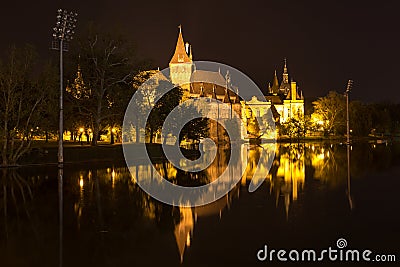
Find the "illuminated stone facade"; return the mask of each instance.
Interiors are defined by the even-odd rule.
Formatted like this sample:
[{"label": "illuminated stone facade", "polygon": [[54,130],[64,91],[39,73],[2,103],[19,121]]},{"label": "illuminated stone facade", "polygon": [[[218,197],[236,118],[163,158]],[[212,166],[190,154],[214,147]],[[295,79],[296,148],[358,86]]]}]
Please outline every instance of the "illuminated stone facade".
[{"label": "illuminated stone facade", "polygon": [[[224,76],[220,71],[216,72],[200,70],[196,70],[193,60],[191,45],[188,43],[184,43],[181,26],[179,30],[178,38],[174,54],[169,64],[170,70],[170,78],[172,83],[180,86],[185,89],[184,98],[210,97],[230,105],[232,112],[236,112],[242,118],[243,126],[241,130],[241,139],[256,138],[269,138],[262,129],[258,128],[256,121],[258,119],[265,119],[269,110],[271,110],[276,122],[283,123],[292,118],[298,119],[302,119],[304,115],[304,99],[302,93],[298,90],[296,82],[289,82],[289,76],[286,61],[284,65],[283,78],[280,85],[275,71],[273,86],[269,86],[268,91],[264,99],[253,98],[246,101],[239,98],[235,93],[238,89],[231,85],[229,72]],[[216,123],[210,123],[210,134],[219,140],[224,137],[219,135],[224,131],[220,131]],[[216,106],[216,112],[215,117],[221,120],[232,118],[232,114],[228,112],[218,110]],[[196,82],[198,81],[207,81],[205,82]]]},{"label": "illuminated stone facade", "polygon": [[285,58],[282,77],[282,81],[279,85],[279,81],[275,70],[272,86],[270,84],[268,87],[268,94],[264,97],[270,101],[272,106],[273,112],[276,122],[283,123],[288,121],[293,118],[293,119],[300,120],[304,117],[304,98],[302,92],[298,88],[297,83],[294,81],[289,82],[289,76],[286,59]]}]

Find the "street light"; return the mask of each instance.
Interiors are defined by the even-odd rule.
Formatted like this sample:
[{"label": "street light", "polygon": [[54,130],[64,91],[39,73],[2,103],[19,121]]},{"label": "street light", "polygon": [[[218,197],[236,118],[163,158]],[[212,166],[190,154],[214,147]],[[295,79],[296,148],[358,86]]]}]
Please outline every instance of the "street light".
[{"label": "street light", "polygon": [[349,117],[349,94],[352,88],[353,84],[353,80],[348,80],[346,91],[345,93],[346,97],[346,114],[347,132],[347,143],[349,146],[350,142],[350,134]]},{"label": "street light", "polygon": [[351,183],[350,164],[350,135],[349,116],[349,94],[352,88],[353,84],[353,80],[348,80],[346,91],[345,93],[346,97],[346,113],[347,119],[346,117],[347,127],[347,180],[348,178],[347,185],[347,194],[350,207],[351,211],[353,209],[354,203],[353,205],[353,200],[351,196]]},{"label": "street light", "polygon": [[73,39],[74,30],[77,19],[77,13],[73,12],[69,12],[65,10],[59,9],[57,12],[57,18],[56,27],[53,28],[54,31],[53,36],[54,40],[52,49],[60,51],[60,82],[59,115],[59,132],[58,155],[58,164],[61,168],[63,164],[63,102],[63,52],[68,51],[67,46],[68,42]]}]

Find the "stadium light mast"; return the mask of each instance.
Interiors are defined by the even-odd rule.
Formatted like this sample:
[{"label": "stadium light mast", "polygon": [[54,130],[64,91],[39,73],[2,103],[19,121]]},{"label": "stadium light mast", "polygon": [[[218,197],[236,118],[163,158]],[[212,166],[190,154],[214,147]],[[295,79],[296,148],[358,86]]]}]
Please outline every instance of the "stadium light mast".
[{"label": "stadium light mast", "polygon": [[60,85],[59,108],[59,131],[58,154],[58,166],[62,167],[64,162],[63,153],[63,90],[63,52],[68,51],[68,42],[73,39],[74,30],[76,26],[77,17],[77,13],[73,12],[69,12],[62,9],[58,9],[57,14],[57,18],[56,27],[53,28],[54,31],[53,36],[54,40],[53,42],[52,49],[60,51]]},{"label": "stadium light mast", "polygon": [[348,80],[346,91],[345,93],[346,97],[346,116],[347,134],[347,143],[349,146],[350,142],[350,130],[349,113],[349,94],[352,88],[353,84],[353,80]]},{"label": "stadium light mast", "polygon": [[351,183],[350,162],[350,131],[349,110],[349,94],[352,88],[353,84],[353,80],[348,80],[346,91],[345,93],[346,97],[346,114],[347,134],[347,139],[346,143],[347,149],[347,180],[348,178],[347,185],[347,194],[350,207],[351,211],[353,209],[354,205],[353,200],[351,194]]}]

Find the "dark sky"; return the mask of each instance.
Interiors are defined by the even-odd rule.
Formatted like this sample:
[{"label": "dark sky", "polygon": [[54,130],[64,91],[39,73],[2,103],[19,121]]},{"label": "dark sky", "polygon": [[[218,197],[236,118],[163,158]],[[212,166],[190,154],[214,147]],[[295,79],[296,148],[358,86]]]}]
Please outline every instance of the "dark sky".
[{"label": "dark sky", "polygon": [[178,32],[177,25],[182,24],[184,39],[193,45],[194,60],[210,60],[227,64],[242,71],[253,79],[261,88],[266,89],[268,82],[272,80],[274,69],[278,69],[278,74],[282,73],[283,58],[287,57],[290,76],[296,80],[306,97],[323,96],[330,90],[344,91],[348,78],[355,80],[352,97],[366,101],[385,101],[400,102],[400,87],[397,81],[400,43],[399,25],[398,21],[400,4],[395,1],[301,1],[297,0],[231,1],[178,1],[174,0],[164,1],[149,0],[133,1],[101,1],[87,0],[75,1],[45,0],[43,1],[11,1],[6,4],[2,3],[0,19],[1,42],[0,46],[2,50],[12,43],[20,44],[28,42],[33,43],[44,56],[50,44],[52,31],[55,23],[56,11],[59,7],[77,11],[79,15],[77,27],[85,25],[87,21],[93,20],[114,27],[122,27],[138,45],[138,50],[143,57],[152,58],[157,66],[166,68],[173,52]]}]

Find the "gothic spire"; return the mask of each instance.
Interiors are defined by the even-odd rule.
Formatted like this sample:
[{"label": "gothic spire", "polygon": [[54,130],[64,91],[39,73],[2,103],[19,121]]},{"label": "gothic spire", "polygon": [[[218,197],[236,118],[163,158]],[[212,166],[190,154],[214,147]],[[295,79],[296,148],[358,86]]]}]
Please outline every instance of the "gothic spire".
[{"label": "gothic spire", "polygon": [[192,61],[188,55],[186,51],[182,33],[182,28],[180,24],[179,27],[179,33],[177,42],[174,55],[173,56],[170,62],[170,64],[173,63],[191,63]]},{"label": "gothic spire", "polygon": [[273,94],[278,94],[279,92],[279,83],[276,70],[275,69],[274,76],[272,86],[272,88],[271,89]]},{"label": "gothic spire", "polygon": [[284,58],[284,62],[283,77],[283,83],[289,83],[288,71],[287,66],[287,62],[286,58]]}]

